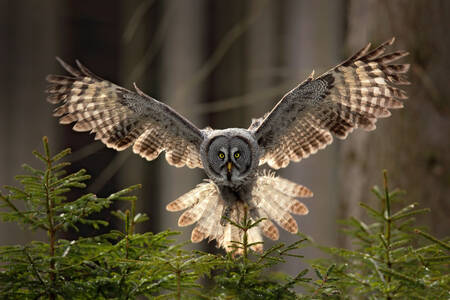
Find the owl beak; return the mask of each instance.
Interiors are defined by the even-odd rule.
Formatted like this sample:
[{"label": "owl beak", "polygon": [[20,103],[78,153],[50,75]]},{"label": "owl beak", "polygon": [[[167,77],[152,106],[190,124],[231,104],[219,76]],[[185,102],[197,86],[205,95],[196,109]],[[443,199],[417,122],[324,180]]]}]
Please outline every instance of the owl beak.
[{"label": "owl beak", "polygon": [[231,173],[232,167],[232,162],[227,162],[227,167],[228,173]]}]

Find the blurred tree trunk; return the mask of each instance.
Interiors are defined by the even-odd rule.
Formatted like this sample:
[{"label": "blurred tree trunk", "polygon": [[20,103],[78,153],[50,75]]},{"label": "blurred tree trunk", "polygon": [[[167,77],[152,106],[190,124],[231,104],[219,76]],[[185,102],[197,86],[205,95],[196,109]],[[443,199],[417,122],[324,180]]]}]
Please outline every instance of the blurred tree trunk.
[{"label": "blurred tree trunk", "polygon": [[[119,2],[103,0],[93,2],[88,5],[82,5],[75,1],[60,2],[64,4],[64,19],[56,26],[63,38],[60,43],[62,50],[55,52],[51,52],[51,56],[58,55],[71,65],[75,64],[75,59],[79,59],[89,69],[101,77],[116,83],[119,81],[119,64],[120,60],[119,35],[120,31],[119,22],[120,11]],[[118,164],[123,154],[106,147],[99,141],[95,141],[93,134],[75,132],[72,128],[73,124],[68,126],[59,125],[57,119],[52,118],[53,125],[59,133],[64,147],[70,147],[74,154],[68,158],[72,163],[69,170],[76,171],[82,168],[86,169],[92,178],[88,183],[87,191],[102,196],[108,195],[118,190],[116,173],[114,169]],[[91,226],[79,224],[80,232],[74,231],[65,232],[60,235],[67,239],[73,239],[81,235],[91,235],[94,231],[98,234],[109,231],[109,228],[103,227],[95,231]],[[104,210],[97,216],[113,224],[117,220],[108,211]],[[69,199],[75,199],[85,193],[87,190],[74,189],[68,195]],[[67,74],[55,61],[49,65],[56,67],[55,74]],[[117,204],[115,202],[110,209],[114,210]]]},{"label": "blurred tree trunk", "polygon": [[[296,79],[297,84],[304,80],[314,69],[317,77],[342,60],[342,42],[345,26],[345,13],[343,1],[287,1],[284,10],[284,23],[286,36],[291,37],[285,41],[283,57],[287,60],[283,62],[286,66],[290,79]],[[338,203],[336,197],[336,158],[339,145],[335,143],[323,150],[299,163],[291,163],[286,169],[281,171],[280,175],[310,188],[314,194],[314,198],[303,200],[311,211],[306,217],[298,217],[300,231],[312,236],[317,242],[328,245],[335,245],[337,241],[337,232],[329,228],[335,228]],[[318,251],[311,249],[309,255],[316,256]],[[286,235],[285,239],[293,239],[292,235]]]},{"label": "blurred tree trunk", "polygon": [[[421,223],[430,227],[431,231],[441,237],[450,234],[449,215],[450,204],[448,197],[450,190],[450,132],[448,74],[450,67],[450,37],[447,32],[450,27],[450,1],[361,1],[351,0],[349,4],[348,32],[347,47],[349,54],[360,48],[370,41],[375,45],[395,35],[397,39],[394,49],[406,49],[412,54],[404,60],[412,65],[409,76],[412,85],[406,88],[410,98],[405,101],[405,108],[399,111],[393,111],[392,117],[378,122],[376,131],[370,133],[358,131],[350,136],[342,146],[339,161],[339,179],[340,217],[354,216],[361,217],[365,214],[357,203],[363,201],[378,205],[370,195],[369,190],[374,183],[381,185],[381,169],[389,170],[390,186],[404,188],[407,192],[405,199],[409,202],[420,202],[421,207],[430,207],[433,212],[421,218]],[[340,245],[345,245],[349,241],[342,240]]]},{"label": "blurred tree trunk", "polygon": [[[214,101],[235,96],[239,96],[244,93],[245,85],[244,81],[247,63],[245,55],[246,48],[245,39],[241,36],[235,36],[232,40],[230,49],[226,50],[221,62],[212,71],[208,77],[206,90],[209,101]],[[230,2],[224,1],[211,1],[208,3],[207,24],[209,31],[208,40],[208,56],[212,56],[215,52],[224,50],[223,40],[226,39],[228,34],[238,26],[247,27],[243,24],[248,21],[249,16],[252,12],[247,6],[245,2],[235,0]],[[217,113],[212,111],[208,115],[208,125],[215,129],[219,129],[233,127],[244,127],[249,125],[246,119],[247,114],[246,107],[239,106],[239,107]]]},{"label": "blurred tree trunk", "polygon": [[[45,96],[43,92],[46,86],[45,75],[49,73],[54,63],[54,55],[48,55],[57,52],[60,36],[57,29],[59,1],[32,2],[14,1],[0,1],[0,63],[2,76],[0,80],[0,185],[15,184],[14,175],[23,174],[22,163],[28,163],[34,166],[38,165],[31,152],[34,148],[42,151],[41,136],[48,135],[53,149],[58,149],[53,128],[53,120],[47,117],[51,114],[52,108],[44,103]],[[34,232],[25,231],[10,223],[3,223],[0,227],[0,244],[7,244],[23,242],[38,238]]]},{"label": "blurred tree trunk", "polygon": [[[125,0],[121,2],[122,10],[122,27],[120,39],[122,43],[121,64],[122,84],[133,89],[132,85],[134,81],[146,93],[158,100],[170,104],[162,97],[163,89],[162,76],[164,65],[162,60],[163,54],[162,49],[166,39],[172,12],[174,11],[165,2],[148,0],[144,1],[137,0],[131,1]],[[165,164],[164,153],[156,160],[149,162],[134,153],[129,149],[122,155],[127,155],[126,162],[119,173],[121,185],[127,186],[139,183],[144,186],[139,193],[139,200],[137,204],[137,211],[144,212],[150,217],[150,221],[142,224],[139,230],[157,232],[168,229],[168,227],[161,227],[165,220],[164,209],[165,194],[162,187],[163,181],[162,175]]]},{"label": "blurred tree trunk", "polygon": [[[121,85],[133,90],[132,83],[135,82],[144,91],[153,97],[157,98],[159,91],[158,86],[152,83],[158,81],[157,79],[160,73],[159,66],[155,65],[154,58],[157,53],[156,50],[149,50],[152,44],[151,41],[160,20],[161,8],[155,5],[155,1],[123,0],[121,3],[121,25],[120,36],[117,37],[121,42],[120,72],[121,76],[120,81]],[[143,158],[133,153],[129,148],[122,155],[128,156],[125,163],[118,173],[120,185],[123,187],[141,183],[144,187],[138,192],[137,211],[147,213],[152,221],[139,225],[145,228],[138,228],[139,231],[156,231],[158,227],[157,223],[159,215],[155,213],[158,204],[160,179],[158,175],[159,173],[160,165],[155,162],[149,163]],[[144,62],[142,61],[147,51],[153,51],[152,57]]]},{"label": "blurred tree trunk", "polygon": [[[205,22],[205,0],[185,1],[172,0],[167,2],[166,10],[172,23],[168,26],[163,48],[161,83],[161,100],[173,107],[173,108],[200,128],[204,128],[203,116],[196,114],[192,107],[199,106],[205,96],[199,86],[194,86],[182,93],[180,91],[200,67],[204,60]],[[176,168],[164,162],[161,171],[161,187],[159,210],[163,216],[159,222],[160,230],[172,229],[178,230],[177,221],[180,213],[169,212],[165,208],[167,204],[195,187],[205,176],[202,169]],[[191,226],[182,231],[182,235],[178,238],[182,241],[190,240],[191,232]]]},{"label": "blurred tree trunk", "polygon": [[[208,58],[204,63],[211,63],[211,57],[217,54],[217,51],[224,51],[224,54],[220,61],[211,71],[204,83],[208,102],[207,105],[214,105],[223,99],[243,95],[245,87],[245,77],[247,68],[247,64],[245,54],[246,48],[245,39],[241,36],[236,36],[232,39],[230,48],[225,47],[223,41],[229,37],[229,33],[234,30],[239,26],[245,27],[244,23],[248,21],[249,16],[252,12],[244,1],[234,1],[207,1],[206,24],[208,31],[206,50],[206,54]],[[219,129],[233,127],[243,127],[248,126],[247,121],[247,107],[240,106],[227,110],[218,112],[212,111],[207,112],[207,125],[215,129]],[[209,252],[216,250],[216,242],[208,243]],[[247,32],[248,28],[244,30]]]},{"label": "blurred tree trunk", "polygon": [[[203,97],[198,87],[192,87],[186,94],[177,93],[198,69],[203,60],[204,22],[204,10],[205,4],[203,0],[195,1],[167,1],[158,3],[154,1],[123,1],[122,6],[123,10],[122,63],[123,84],[127,86],[136,81],[142,90],[158,100],[168,104],[199,127],[203,125],[198,114],[191,114],[196,111],[190,108],[200,102]],[[156,161],[148,162],[142,158],[133,154],[128,157],[126,164],[120,173],[121,183],[125,186],[140,183],[144,184],[138,203],[138,211],[145,211],[150,217],[150,222],[143,224],[143,230],[150,230],[155,232],[171,228],[177,231],[177,221],[179,214],[168,212],[165,208],[168,203],[192,189],[196,184],[200,183],[203,176],[202,170],[196,169],[178,168],[168,165],[162,153]],[[183,230],[179,239],[183,241],[190,239],[190,230]]]},{"label": "blurred tree trunk", "polygon": [[[280,5],[278,30],[284,34],[275,44],[278,49],[279,57],[284,59],[278,61],[282,71],[281,82],[286,83],[291,83],[292,85],[281,90],[278,98],[272,99],[272,106],[288,91],[293,88],[303,80],[315,69],[317,76],[341,60],[342,38],[344,34],[344,28],[345,12],[342,1],[282,1]],[[333,144],[326,149],[298,163],[292,163],[285,169],[277,171],[278,175],[305,186],[314,191],[314,198],[301,199],[310,210],[309,215],[296,217],[299,227],[299,231],[313,237],[316,242],[327,245],[335,245],[337,241],[336,223],[338,202],[335,195],[336,187],[336,167],[337,145]],[[294,275],[302,268],[308,266],[292,258],[284,268],[289,273]],[[312,258],[323,256],[322,252],[312,248],[306,248],[302,250],[302,255]],[[280,240],[286,243],[297,241],[299,237],[280,230]]]},{"label": "blurred tree trunk", "polygon": [[[250,2],[249,11],[259,10],[263,9],[255,24],[249,28],[248,34],[246,51],[247,63],[245,94],[252,95],[261,95],[264,97],[267,91],[282,84],[282,80],[284,73],[279,61],[279,51],[283,38],[279,33],[280,16],[281,6],[279,2],[272,1],[266,2],[258,0],[254,0]],[[246,117],[248,124],[243,124],[244,127],[248,127],[250,123],[250,118],[255,118],[262,117],[266,112],[271,110],[277,99],[283,91],[279,90],[276,97],[268,97],[264,99],[257,97],[253,105],[248,106],[249,112]],[[266,239],[265,247],[268,248],[274,244],[271,241]],[[266,6],[261,8],[262,4]]]}]

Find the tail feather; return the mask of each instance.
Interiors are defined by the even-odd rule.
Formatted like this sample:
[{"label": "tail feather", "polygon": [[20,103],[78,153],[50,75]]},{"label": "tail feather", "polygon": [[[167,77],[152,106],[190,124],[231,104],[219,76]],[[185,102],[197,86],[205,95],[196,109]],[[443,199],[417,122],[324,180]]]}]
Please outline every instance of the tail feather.
[{"label": "tail feather", "polygon": [[[232,223],[244,224],[244,216],[252,223],[262,219],[258,224],[250,228],[247,232],[247,240],[253,251],[263,252],[262,235],[274,240],[279,239],[279,232],[272,220],[288,232],[295,233],[299,230],[297,223],[291,214],[304,215],[308,213],[308,209],[303,203],[295,198],[300,197],[312,197],[312,192],[305,187],[294,183],[286,179],[275,177],[273,173],[264,172],[259,174],[252,191],[251,198],[249,202],[237,201],[230,204],[222,199],[219,191],[214,183],[210,181],[201,184],[192,190],[167,205],[167,211],[178,211],[188,209],[179,217],[178,226],[186,226],[196,224],[191,234],[191,241],[197,243],[205,239],[216,240],[217,246],[223,248],[228,252],[233,252],[233,255],[240,255],[243,251],[243,245],[244,231]],[[227,216],[233,222],[221,222],[223,211],[227,211]]]}]

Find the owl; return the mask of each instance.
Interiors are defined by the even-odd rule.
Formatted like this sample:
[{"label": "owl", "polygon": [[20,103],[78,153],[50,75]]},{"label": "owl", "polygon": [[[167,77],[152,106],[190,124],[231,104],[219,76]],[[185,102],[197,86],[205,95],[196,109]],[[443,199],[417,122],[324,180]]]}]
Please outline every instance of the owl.
[{"label": "owl", "polygon": [[205,239],[216,240],[218,246],[238,254],[242,250],[237,244],[243,240],[243,231],[231,223],[241,223],[245,215],[252,222],[261,221],[245,233],[254,251],[262,251],[263,235],[273,240],[279,239],[279,232],[274,222],[290,233],[297,233],[298,225],[292,214],[303,215],[308,214],[308,208],[297,199],[314,195],[306,187],[276,176],[273,172],[262,171],[261,166],[265,164],[274,169],[285,168],[291,161],[298,162],[332,143],[334,137],[345,139],[356,127],[369,131],[374,130],[377,119],[390,116],[390,110],[403,107],[403,100],[407,98],[407,93],[395,86],[409,84],[405,74],[409,69],[409,64],[391,64],[409,53],[405,51],[396,51],[385,55],[386,48],[394,43],[393,38],[370,51],[370,43],[345,61],[315,79],[314,72],[303,82],[284,95],[271,111],[261,118],[254,119],[248,129],[238,128],[215,130],[210,128],[200,129],[167,105],[154,99],[143,92],[134,84],[134,92],[101,78],[76,61],[77,67],[72,67],[58,58],[59,62],[70,76],[48,75],[46,79],[49,83],[47,100],[51,103],[60,105],[53,111],[61,124],[75,123],[73,127],[74,131],[90,131],[108,147],[120,151],[132,147],[133,152],[150,161],[155,159],[164,151],[167,162],[176,167],[203,168],[209,179],[167,205],[169,211],[184,211],[178,219],[178,226],[195,225],[191,235],[192,242],[199,242]]}]

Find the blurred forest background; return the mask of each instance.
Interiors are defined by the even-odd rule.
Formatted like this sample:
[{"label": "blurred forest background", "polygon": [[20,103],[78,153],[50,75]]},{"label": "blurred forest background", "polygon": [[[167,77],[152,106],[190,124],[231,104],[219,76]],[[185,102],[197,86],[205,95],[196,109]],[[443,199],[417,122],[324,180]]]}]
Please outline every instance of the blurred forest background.
[{"label": "blurred forest background", "polygon": [[[85,168],[93,175],[89,191],[105,195],[132,184],[142,183],[139,207],[151,217],[140,230],[158,231],[177,227],[178,214],[166,212],[166,204],[188,191],[206,177],[201,170],[179,169],[169,166],[162,157],[150,163],[128,151],[119,153],[106,148],[91,135],[73,132],[70,126],[62,126],[51,116],[53,107],[45,101],[45,76],[50,73],[64,74],[54,59],[58,56],[71,63],[77,58],[96,74],[131,89],[133,81],[146,93],[170,105],[201,128],[248,127],[251,117],[258,117],[270,110],[283,94],[307,77],[313,69],[319,74],[334,66],[370,42],[376,45],[394,36],[398,39],[393,49],[406,49],[412,54],[404,60],[412,64],[410,74],[411,86],[405,87],[411,99],[406,100],[405,109],[394,111],[390,118],[379,120],[376,132],[355,131],[346,141],[337,140],[329,147],[301,163],[293,163],[277,174],[309,187],[315,192],[314,198],[304,201],[310,209],[310,215],[297,218],[301,231],[323,244],[344,246],[348,243],[337,231],[336,220],[351,216],[361,217],[360,201],[376,204],[368,191],[374,183],[381,184],[381,169],[388,169],[392,184],[407,190],[406,199],[433,210],[419,221],[440,238],[450,234],[450,147],[450,88],[449,84],[450,58],[450,1],[403,0],[389,1],[332,0],[310,1],[291,0],[271,1],[256,0],[184,1],[169,0],[73,1],[47,0],[14,1],[0,0],[0,185],[13,184],[13,176],[21,173],[22,162],[37,165],[30,151],[41,147],[41,136],[47,135],[55,152],[67,147],[73,148],[73,170]],[[0,224],[0,244],[12,244],[39,238],[33,233],[24,231],[12,224]],[[182,228],[181,241],[189,240],[191,228]],[[286,243],[298,238],[284,232],[280,239]],[[320,254],[307,249],[304,254],[308,259]],[[211,250],[215,245],[204,242],[198,247]],[[298,265],[292,264],[288,268],[298,269]],[[108,213],[104,217],[113,222]]]}]

